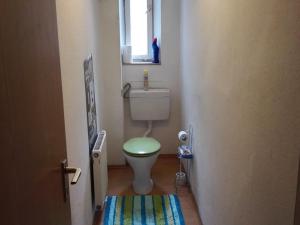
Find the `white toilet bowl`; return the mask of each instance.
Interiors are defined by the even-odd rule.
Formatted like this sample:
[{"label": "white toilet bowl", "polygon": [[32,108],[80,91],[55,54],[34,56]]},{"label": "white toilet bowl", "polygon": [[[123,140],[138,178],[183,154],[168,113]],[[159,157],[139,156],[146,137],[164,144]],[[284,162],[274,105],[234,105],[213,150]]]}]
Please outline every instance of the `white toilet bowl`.
[{"label": "white toilet bowl", "polygon": [[151,169],[155,162],[159,154],[160,146],[159,142],[153,138],[145,137],[135,138],[128,140],[123,146],[124,155],[134,172],[133,189],[138,194],[146,194],[152,191],[153,186],[153,182],[151,178]]}]

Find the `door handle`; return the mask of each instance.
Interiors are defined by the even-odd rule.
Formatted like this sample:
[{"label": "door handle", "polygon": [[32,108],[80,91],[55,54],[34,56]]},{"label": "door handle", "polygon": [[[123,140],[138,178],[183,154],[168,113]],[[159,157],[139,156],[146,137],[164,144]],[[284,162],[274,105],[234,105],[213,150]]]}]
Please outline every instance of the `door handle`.
[{"label": "door handle", "polygon": [[66,159],[61,162],[62,184],[63,184],[63,193],[65,202],[67,202],[67,201],[69,197],[69,183],[68,174],[74,174],[74,175],[71,181],[71,184],[74,185],[78,182],[79,179],[81,174],[81,170],[80,168],[72,167],[68,167],[68,164]]},{"label": "door handle", "polygon": [[74,172],[74,175],[71,181],[71,184],[74,185],[77,183],[80,177],[81,173],[81,168],[69,167],[65,167],[65,173],[69,174],[73,174]]}]

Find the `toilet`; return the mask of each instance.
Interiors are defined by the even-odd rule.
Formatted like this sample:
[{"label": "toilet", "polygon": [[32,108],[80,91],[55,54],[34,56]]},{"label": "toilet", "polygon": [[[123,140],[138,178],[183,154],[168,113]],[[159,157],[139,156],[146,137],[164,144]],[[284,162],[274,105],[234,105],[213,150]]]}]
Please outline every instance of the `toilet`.
[{"label": "toilet", "polygon": [[132,120],[144,121],[148,123],[148,129],[142,137],[134,137],[125,142],[123,146],[123,152],[127,161],[133,170],[134,174],[134,178],[132,183],[134,191],[138,194],[146,194],[152,191],[153,185],[153,181],[151,178],[151,169],[155,162],[159,154],[162,145],[155,139],[149,136],[152,130],[152,121],[165,120],[169,119],[170,107],[170,89],[151,89],[147,90],[139,89],[134,89],[130,91],[130,111]]}]

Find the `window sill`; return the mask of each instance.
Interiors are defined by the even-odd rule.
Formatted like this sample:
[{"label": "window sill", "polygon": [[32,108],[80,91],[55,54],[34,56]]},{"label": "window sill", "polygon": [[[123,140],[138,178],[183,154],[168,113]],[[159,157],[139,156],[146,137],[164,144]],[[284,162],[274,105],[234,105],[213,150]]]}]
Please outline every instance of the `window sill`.
[{"label": "window sill", "polygon": [[161,65],[160,61],[159,63],[147,62],[138,62],[124,63],[124,62],[121,64],[126,65]]}]

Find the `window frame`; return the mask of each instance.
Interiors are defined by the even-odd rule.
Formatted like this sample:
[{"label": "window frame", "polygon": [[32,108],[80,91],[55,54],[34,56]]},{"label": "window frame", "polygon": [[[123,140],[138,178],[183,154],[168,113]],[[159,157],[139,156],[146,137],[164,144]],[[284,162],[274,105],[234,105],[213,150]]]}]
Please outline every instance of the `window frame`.
[{"label": "window frame", "polygon": [[[148,54],[146,55],[132,55],[132,58],[134,62],[151,62],[152,60],[152,40],[154,35],[153,30],[153,0],[147,0],[147,32],[148,36],[147,40],[148,50]],[[130,1],[132,0],[124,0],[124,4],[125,28],[125,41],[126,45],[130,45],[131,47],[131,32],[130,13]]]}]

